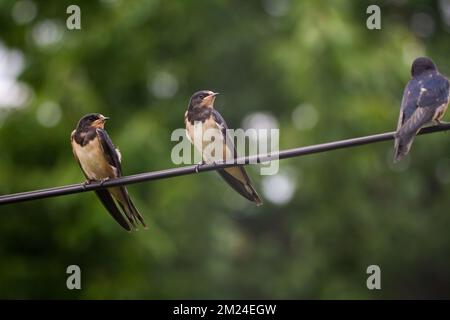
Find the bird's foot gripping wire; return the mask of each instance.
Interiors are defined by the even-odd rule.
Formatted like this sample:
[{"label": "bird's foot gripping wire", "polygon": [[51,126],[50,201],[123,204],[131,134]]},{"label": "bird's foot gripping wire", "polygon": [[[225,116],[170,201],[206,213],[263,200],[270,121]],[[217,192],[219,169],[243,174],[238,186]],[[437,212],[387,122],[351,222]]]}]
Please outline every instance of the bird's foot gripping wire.
[{"label": "bird's foot gripping wire", "polygon": [[83,185],[83,189],[86,189],[87,186],[91,184],[92,180],[87,179],[84,183],[83,181],[82,187]]},{"label": "bird's foot gripping wire", "polygon": [[[439,121],[437,125],[450,125],[450,122],[444,121]],[[447,134],[448,132],[449,134],[450,130],[446,130]]]},{"label": "bird's foot gripping wire", "polygon": [[100,180],[100,184],[102,187],[104,183],[110,179],[109,177],[105,178],[104,178]]},{"label": "bird's foot gripping wire", "polygon": [[199,171],[199,167],[206,164],[206,163],[203,159],[202,161],[198,163],[195,167],[195,172],[198,173]]}]

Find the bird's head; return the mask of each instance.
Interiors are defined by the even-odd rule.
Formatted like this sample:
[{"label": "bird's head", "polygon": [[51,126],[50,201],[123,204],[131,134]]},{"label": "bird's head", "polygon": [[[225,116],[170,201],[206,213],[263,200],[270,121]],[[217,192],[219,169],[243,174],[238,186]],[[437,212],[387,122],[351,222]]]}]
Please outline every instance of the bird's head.
[{"label": "bird's head", "polygon": [[432,60],[426,57],[420,57],[415,59],[412,65],[411,70],[411,74],[413,77],[418,76],[423,73],[427,71],[437,70],[436,66]]},{"label": "bird's head", "polygon": [[215,97],[219,94],[215,92],[206,90],[202,90],[202,91],[195,92],[190,99],[189,105],[189,109],[192,110],[198,108],[206,107],[209,108],[213,108],[214,106]]},{"label": "bird's head", "polygon": [[97,113],[92,113],[94,114],[88,114],[82,117],[79,122],[77,126],[77,130],[81,131],[85,131],[93,127],[95,128],[99,128],[104,129],[105,122],[109,119],[109,118]]}]

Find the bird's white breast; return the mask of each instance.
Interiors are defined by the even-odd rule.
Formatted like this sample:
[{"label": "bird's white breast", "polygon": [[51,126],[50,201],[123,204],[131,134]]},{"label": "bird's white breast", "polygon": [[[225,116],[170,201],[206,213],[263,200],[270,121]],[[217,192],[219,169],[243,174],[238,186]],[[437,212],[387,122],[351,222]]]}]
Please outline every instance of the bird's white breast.
[{"label": "bird's white breast", "polygon": [[116,172],[115,168],[110,165],[106,159],[104,155],[103,150],[100,144],[99,139],[93,139],[87,144],[83,147],[79,145],[73,141],[72,143],[74,151],[77,157],[84,172],[89,179],[95,180],[99,180],[107,178],[112,178],[116,176]]},{"label": "bird's white breast", "polygon": [[198,151],[202,153],[203,160],[208,163],[222,161],[226,159],[232,159],[233,155],[232,151],[226,144],[221,130],[215,121],[211,118],[203,122],[196,122],[192,126],[188,121],[186,126],[187,134],[190,140]]}]

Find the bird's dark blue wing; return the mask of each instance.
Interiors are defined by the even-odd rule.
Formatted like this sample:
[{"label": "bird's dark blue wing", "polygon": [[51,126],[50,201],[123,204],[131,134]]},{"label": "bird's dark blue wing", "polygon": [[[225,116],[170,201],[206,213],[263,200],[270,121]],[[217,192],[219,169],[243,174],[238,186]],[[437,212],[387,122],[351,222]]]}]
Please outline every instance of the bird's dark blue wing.
[{"label": "bird's dark blue wing", "polygon": [[448,80],[437,72],[434,71],[425,73],[412,79],[408,84],[405,89],[396,133],[394,161],[399,161],[409,152],[415,136],[422,127],[435,119],[438,110],[448,103],[449,88],[449,84]]},{"label": "bird's dark blue wing", "polygon": [[213,109],[212,114],[214,120],[218,125],[221,130],[222,133],[225,139],[226,136],[226,129],[228,129],[227,123],[226,122],[219,112],[217,110]]},{"label": "bird's dark blue wing", "polygon": [[[136,227],[136,221],[139,220],[145,228],[146,226],[142,216],[135,206],[130,197],[127,190],[124,186],[119,186],[112,188],[108,188],[105,193],[101,194],[97,193],[101,200],[107,208],[111,215],[124,227],[123,221],[118,220],[117,210],[114,210],[111,196],[110,193],[115,197],[132,227]],[[105,157],[110,165],[116,168],[116,174],[119,178],[122,174],[120,155],[105,130],[98,128],[96,130],[102,146]]]},{"label": "bird's dark blue wing", "polygon": [[[429,108],[434,110],[443,104],[447,103],[449,94],[449,84],[448,80],[437,72],[428,73],[410,80],[405,88],[402,101],[397,131],[411,118],[418,108]],[[425,111],[420,111],[415,117],[415,123],[418,124],[423,125],[427,122],[431,121],[434,113]]]},{"label": "bird's dark blue wing", "polygon": [[229,149],[234,151],[234,157],[236,160],[237,156],[237,152],[233,139],[229,136],[227,131],[228,127],[226,122],[219,112],[218,111],[214,109],[212,112],[212,116],[215,122],[218,126],[221,131],[223,137],[226,142]]},{"label": "bird's dark blue wing", "polygon": [[117,175],[120,176],[122,175],[121,165],[119,157],[119,155],[117,152],[115,147],[106,131],[102,129],[98,128],[96,131],[98,135],[100,141],[106,158],[109,164],[117,169]]},{"label": "bird's dark blue wing", "polygon": [[403,95],[400,111],[399,121],[398,125],[397,130],[411,117],[416,110],[418,105],[418,101],[420,94],[421,84],[415,79],[410,80],[405,88]]},{"label": "bird's dark blue wing", "polygon": [[[241,166],[234,167],[223,169],[218,169],[217,171],[228,184],[236,191],[244,197],[251,201],[255,202],[257,205],[261,205],[262,201],[256,191],[245,169]],[[232,138],[228,135],[227,131],[228,127],[225,121],[218,111],[213,110],[212,115],[214,120],[220,129],[223,137],[226,142],[229,149],[234,151],[234,158],[237,159],[237,151]]]},{"label": "bird's dark blue wing", "polygon": [[425,77],[425,79],[423,79],[420,97],[419,96],[418,106],[426,108],[437,108],[444,104],[448,102],[449,90],[449,83],[447,79],[441,75],[437,73]]},{"label": "bird's dark blue wing", "polygon": [[96,190],[95,192],[102,203],[107,210],[110,214],[125,230],[130,231],[131,231],[131,227],[129,223],[117,207],[109,191],[104,189],[99,189],[101,190]]}]

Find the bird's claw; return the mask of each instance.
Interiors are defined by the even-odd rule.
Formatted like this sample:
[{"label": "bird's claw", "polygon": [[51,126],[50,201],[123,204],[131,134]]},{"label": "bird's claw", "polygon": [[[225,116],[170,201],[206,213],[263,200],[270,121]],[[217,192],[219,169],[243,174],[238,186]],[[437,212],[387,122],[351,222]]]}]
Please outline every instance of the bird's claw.
[{"label": "bird's claw", "polygon": [[103,186],[105,182],[109,180],[111,178],[108,177],[100,180],[100,185]]},{"label": "bird's claw", "polygon": [[82,187],[83,185],[83,189],[86,189],[87,186],[91,184],[92,181],[90,180],[85,180],[87,181],[83,182]]},{"label": "bird's claw", "polygon": [[204,162],[206,161],[202,161],[198,163],[195,167],[195,172],[198,173],[199,173],[199,167],[207,163]]}]

